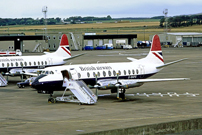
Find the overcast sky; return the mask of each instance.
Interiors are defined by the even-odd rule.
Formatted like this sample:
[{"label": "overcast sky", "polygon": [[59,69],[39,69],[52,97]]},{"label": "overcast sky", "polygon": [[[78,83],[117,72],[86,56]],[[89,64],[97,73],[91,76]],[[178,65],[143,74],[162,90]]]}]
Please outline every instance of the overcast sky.
[{"label": "overcast sky", "polygon": [[58,17],[63,18],[68,18],[72,16],[80,16],[84,17],[86,16],[105,17],[110,14],[112,18],[127,17],[148,17],[159,16],[163,15],[163,10],[167,8],[168,10],[168,16],[183,15],[202,13],[202,0],[0,0],[1,4],[0,5],[0,18],[29,18],[27,17],[36,18],[43,18],[44,16],[42,12],[42,8],[46,6],[48,7],[47,18],[54,18]]}]

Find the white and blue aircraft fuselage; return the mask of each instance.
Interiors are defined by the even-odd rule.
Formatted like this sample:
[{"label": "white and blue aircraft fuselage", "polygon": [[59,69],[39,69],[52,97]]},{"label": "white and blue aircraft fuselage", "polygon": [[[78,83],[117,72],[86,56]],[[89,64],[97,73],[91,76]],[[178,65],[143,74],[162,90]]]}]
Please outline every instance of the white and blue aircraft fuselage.
[{"label": "white and blue aircraft fuselage", "polygon": [[66,70],[70,73],[73,80],[83,80],[86,84],[91,86],[93,88],[97,88],[102,90],[111,89],[111,92],[117,92],[117,87],[124,90],[121,92],[125,93],[125,89],[129,88],[138,87],[142,85],[147,82],[167,81],[176,80],[185,80],[188,78],[181,78],[159,79],[146,79],[149,77],[159,72],[163,67],[182,61],[183,59],[164,64],[161,47],[160,41],[158,35],[154,35],[152,45],[149,53],[146,57],[138,60],[133,58],[128,58],[132,62],[112,63],[105,63],[89,64],[69,65],[53,67],[45,68],[40,76],[32,83],[32,87],[40,91],[40,90],[49,91],[46,93],[51,93],[58,90],[64,90],[63,83],[63,77],[60,71]]},{"label": "white and blue aircraft fuselage", "polygon": [[4,75],[16,76],[33,70],[29,70],[31,69],[39,69],[52,66],[61,65],[65,64],[66,62],[66,60],[74,58],[80,55],[77,55],[72,57],[71,54],[71,52],[69,50],[69,45],[67,35],[63,34],[61,38],[60,45],[58,49],[54,52],[52,53],[47,53],[43,55],[35,56],[37,55],[31,56],[20,56],[4,57],[0,57],[0,73],[2,73]]}]

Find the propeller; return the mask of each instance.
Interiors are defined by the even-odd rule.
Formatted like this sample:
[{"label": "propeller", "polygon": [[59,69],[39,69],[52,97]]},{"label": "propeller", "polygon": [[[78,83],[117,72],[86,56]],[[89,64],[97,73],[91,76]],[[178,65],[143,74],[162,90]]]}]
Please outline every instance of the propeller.
[{"label": "propeller", "polygon": [[117,98],[119,98],[119,88],[120,84],[118,83],[119,81],[119,73],[117,73],[117,83],[115,85],[117,88]]},{"label": "propeller", "polygon": [[94,86],[96,89],[96,95],[98,99],[98,88],[99,86],[97,84],[97,74],[95,74],[95,80],[96,78],[95,82],[96,80],[96,85]]},{"label": "propeller", "polygon": [[22,62],[20,63],[22,68],[21,77],[21,82],[23,82],[23,76],[24,72],[23,67],[23,63]]}]

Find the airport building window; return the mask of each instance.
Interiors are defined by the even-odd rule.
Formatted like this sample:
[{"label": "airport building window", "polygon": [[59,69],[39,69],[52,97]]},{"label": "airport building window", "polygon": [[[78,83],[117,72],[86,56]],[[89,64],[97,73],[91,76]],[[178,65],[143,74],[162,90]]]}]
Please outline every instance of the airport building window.
[{"label": "airport building window", "polygon": [[128,72],[129,76],[131,73],[131,71],[129,69]]},{"label": "airport building window", "polygon": [[54,41],[56,38],[54,35],[53,37]]},{"label": "airport building window", "polygon": [[124,75],[126,75],[126,71],[124,69]]},{"label": "airport building window", "polygon": [[119,75],[121,75],[121,71],[119,69],[118,73],[119,71]]},{"label": "airport building window", "polygon": [[132,73],[135,74],[135,70],[132,70]]},{"label": "airport building window", "polygon": [[116,75],[116,71],[114,69],[113,74],[115,77]]},{"label": "airport building window", "polygon": [[106,76],[106,72],[104,70],[103,72],[103,76],[105,77]]},{"label": "airport building window", "polygon": [[87,76],[90,77],[90,73],[88,72],[87,71]]},{"label": "airport building window", "polygon": [[48,40],[50,40],[50,36],[48,36]]},{"label": "airport building window", "polygon": [[108,75],[111,76],[111,71],[108,71]]},{"label": "airport building window", "polygon": [[61,37],[61,36],[59,36],[58,38],[60,41]]},{"label": "airport building window", "polygon": [[81,78],[81,74],[79,72],[78,74],[78,78]]},{"label": "airport building window", "polygon": [[16,66],[18,66],[18,63],[16,61]]},{"label": "airport building window", "polygon": [[54,42],[53,48],[56,48],[56,46]]}]

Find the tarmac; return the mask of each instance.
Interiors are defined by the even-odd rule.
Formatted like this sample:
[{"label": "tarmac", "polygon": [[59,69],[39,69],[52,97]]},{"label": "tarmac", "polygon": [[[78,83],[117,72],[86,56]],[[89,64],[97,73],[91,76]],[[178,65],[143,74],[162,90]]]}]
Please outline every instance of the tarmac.
[{"label": "tarmac", "polygon": [[[152,96],[148,97],[131,96],[127,96],[125,101],[118,100],[115,95],[100,96],[96,105],[79,105],[76,103],[48,103],[48,94],[38,94],[34,89],[27,87],[19,89],[15,84],[21,80],[19,77],[9,77],[9,85],[6,87],[0,87],[0,134],[5,135],[28,135],[26,134],[41,135],[47,134],[50,135],[66,135],[83,134],[106,131],[123,129],[153,124],[165,123],[185,120],[202,118],[202,100],[201,96],[202,80],[202,47],[186,47],[182,48],[162,48],[165,63],[184,58],[188,58],[188,59],[179,63],[167,67],[150,78],[190,78],[190,80],[186,81],[157,82],[153,83],[145,83],[142,87],[127,89],[126,94],[145,93],[160,93],[174,92],[181,94],[188,92],[201,95],[194,97],[181,96],[179,97],[171,97],[167,96],[161,97]],[[67,62],[67,64],[75,64],[105,62],[128,62],[127,57],[131,57],[139,59],[145,57],[149,51],[149,47],[145,49],[119,50],[111,50],[99,51],[95,50],[91,51],[86,51],[85,55],[74,59]],[[99,91],[99,95],[106,94],[110,94],[109,90]],[[72,51],[73,55],[85,52],[83,51]],[[55,92],[53,96],[61,96],[62,92]],[[67,94],[71,94],[69,91]]]}]

